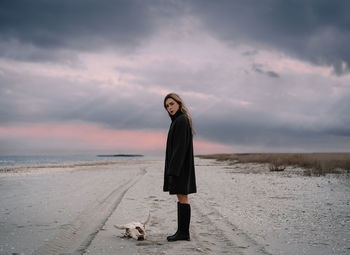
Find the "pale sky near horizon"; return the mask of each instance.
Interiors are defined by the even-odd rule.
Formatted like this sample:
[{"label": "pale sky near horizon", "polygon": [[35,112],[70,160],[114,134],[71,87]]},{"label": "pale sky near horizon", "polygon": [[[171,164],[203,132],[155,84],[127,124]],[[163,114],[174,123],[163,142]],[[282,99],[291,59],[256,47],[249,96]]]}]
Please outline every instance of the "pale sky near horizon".
[{"label": "pale sky near horizon", "polygon": [[163,97],[170,92],[175,92],[182,96],[192,115],[195,131],[195,153],[242,152],[333,152],[350,151],[350,1],[335,1],[316,0],[305,1],[251,0],[216,1],[204,0],[131,0],[117,1],[107,0],[47,1],[43,0],[31,1],[5,0],[0,2],[0,155],[27,154],[136,153],[163,155],[170,120],[163,107]]}]

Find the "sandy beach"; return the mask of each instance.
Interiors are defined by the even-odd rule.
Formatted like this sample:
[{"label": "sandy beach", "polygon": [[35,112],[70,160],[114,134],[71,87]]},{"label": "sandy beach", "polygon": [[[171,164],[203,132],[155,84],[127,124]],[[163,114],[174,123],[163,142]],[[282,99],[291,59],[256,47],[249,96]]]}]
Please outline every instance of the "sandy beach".
[{"label": "sandy beach", "polygon": [[[340,175],[329,175],[316,177],[304,176],[298,173],[298,169],[291,168],[281,172],[270,172],[267,165],[250,163],[230,164],[213,160],[196,158],[196,169],[198,193],[189,196],[192,207],[191,240],[171,243],[166,241],[166,236],[176,231],[176,198],[162,191],[163,171],[164,161],[159,159],[145,160],[126,160],[115,162],[68,165],[25,168],[0,173],[0,254],[182,254],[350,254],[350,180]],[[151,216],[147,229],[147,240],[139,241],[123,237],[123,231],[113,227],[114,223],[119,225],[133,221],[145,221],[149,212]]]}]

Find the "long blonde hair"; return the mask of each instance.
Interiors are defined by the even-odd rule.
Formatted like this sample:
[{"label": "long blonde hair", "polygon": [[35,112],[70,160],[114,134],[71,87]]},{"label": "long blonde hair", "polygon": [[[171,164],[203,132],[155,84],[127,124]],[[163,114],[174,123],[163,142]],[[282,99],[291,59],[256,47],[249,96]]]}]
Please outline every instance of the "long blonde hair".
[{"label": "long blonde hair", "polygon": [[166,100],[170,98],[177,102],[179,105],[179,110],[180,110],[185,114],[189,121],[192,133],[193,136],[195,133],[192,122],[192,119],[186,106],[183,100],[178,94],[174,93],[169,93],[164,99],[164,108],[167,109],[166,106]]}]

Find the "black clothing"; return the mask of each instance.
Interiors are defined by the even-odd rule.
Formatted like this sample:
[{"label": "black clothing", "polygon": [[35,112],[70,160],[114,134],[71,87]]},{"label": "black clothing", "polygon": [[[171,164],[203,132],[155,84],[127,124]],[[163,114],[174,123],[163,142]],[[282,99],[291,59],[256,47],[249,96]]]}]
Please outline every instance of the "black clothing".
[{"label": "black clothing", "polygon": [[191,126],[187,117],[180,109],[174,115],[170,115],[172,122],[169,129],[167,141],[164,176],[164,180],[163,191],[169,191],[170,194],[182,194],[186,195],[192,193],[196,193],[196,186],[194,162],[193,149],[193,142]]}]

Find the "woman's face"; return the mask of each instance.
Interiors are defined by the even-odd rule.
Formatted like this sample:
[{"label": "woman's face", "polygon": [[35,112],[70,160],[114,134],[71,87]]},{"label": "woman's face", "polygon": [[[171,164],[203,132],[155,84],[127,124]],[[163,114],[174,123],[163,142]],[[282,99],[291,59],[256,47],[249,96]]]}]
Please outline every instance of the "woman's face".
[{"label": "woman's face", "polygon": [[176,101],[171,98],[168,98],[165,102],[165,104],[166,108],[170,115],[174,115],[176,113],[180,106],[179,105]]}]

